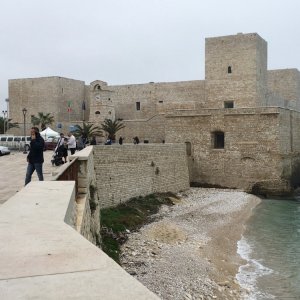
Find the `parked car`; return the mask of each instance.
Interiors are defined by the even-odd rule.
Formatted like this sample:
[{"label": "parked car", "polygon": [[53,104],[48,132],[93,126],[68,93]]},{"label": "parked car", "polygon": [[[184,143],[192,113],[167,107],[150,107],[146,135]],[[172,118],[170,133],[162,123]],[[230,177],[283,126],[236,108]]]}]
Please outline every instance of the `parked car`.
[{"label": "parked car", "polygon": [[45,145],[44,150],[54,150],[56,146],[59,139],[60,138],[55,137],[53,138],[49,138],[45,141]]},{"label": "parked car", "polygon": [[6,155],[10,154],[10,150],[6,147],[4,146],[0,146],[0,156],[5,155]]}]

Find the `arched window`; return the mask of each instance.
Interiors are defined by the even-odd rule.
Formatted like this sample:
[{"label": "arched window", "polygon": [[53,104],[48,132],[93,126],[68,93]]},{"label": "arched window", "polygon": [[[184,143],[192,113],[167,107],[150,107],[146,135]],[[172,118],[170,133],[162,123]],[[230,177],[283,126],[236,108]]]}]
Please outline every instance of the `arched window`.
[{"label": "arched window", "polygon": [[97,83],[94,87],[94,90],[101,90],[101,86],[98,84]]},{"label": "arched window", "polygon": [[96,115],[100,115],[100,111],[96,111],[95,114]]},{"label": "arched window", "polygon": [[232,67],[230,66],[228,66],[228,74],[231,74],[232,72]]}]

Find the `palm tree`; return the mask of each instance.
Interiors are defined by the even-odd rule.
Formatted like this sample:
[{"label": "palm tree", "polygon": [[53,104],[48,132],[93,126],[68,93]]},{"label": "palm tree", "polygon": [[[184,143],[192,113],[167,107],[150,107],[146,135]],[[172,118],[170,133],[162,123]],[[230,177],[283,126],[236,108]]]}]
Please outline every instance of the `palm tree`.
[{"label": "palm tree", "polygon": [[45,115],[41,112],[39,112],[37,117],[33,115],[31,117],[31,123],[34,125],[41,125],[41,129],[42,131],[45,130],[47,125],[52,125],[52,124],[54,121],[54,117],[49,113],[45,114]]},{"label": "palm tree", "polygon": [[93,124],[83,123],[83,124],[82,128],[80,125],[74,125],[75,129],[73,132],[76,137],[84,137],[88,139],[89,139],[93,136],[103,136],[101,129],[97,126]]},{"label": "palm tree", "polygon": [[112,140],[115,140],[115,136],[117,132],[123,128],[125,128],[125,125],[121,122],[117,120],[113,121],[109,119],[105,119],[104,123],[102,124],[101,125],[102,130],[103,130],[108,133],[108,138]]},{"label": "palm tree", "polygon": [[18,123],[12,122],[10,121],[13,119],[9,119],[1,117],[0,118],[0,133],[5,133],[4,130],[4,123],[5,125],[5,131],[6,131],[11,128],[19,128],[19,127]]}]

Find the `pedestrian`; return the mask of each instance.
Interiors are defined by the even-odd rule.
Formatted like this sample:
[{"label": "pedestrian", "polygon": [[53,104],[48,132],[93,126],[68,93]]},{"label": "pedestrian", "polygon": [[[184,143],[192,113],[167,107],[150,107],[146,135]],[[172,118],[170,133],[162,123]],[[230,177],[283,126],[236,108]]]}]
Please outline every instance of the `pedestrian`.
[{"label": "pedestrian", "polygon": [[139,144],[139,138],[137,136],[133,138],[134,145],[135,144]]},{"label": "pedestrian", "polygon": [[68,139],[66,138],[64,138],[64,141],[62,147],[63,147],[62,151],[65,164],[67,162],[68,152]]},{"label": "pedestrian", "polygon": [[41,136],[37,127],[32,127],[31,130],[31,135],[30,150],[28,155],[27,156],[27,162],[28,162],[25,181],[25,186],[31,181],[32,175],[35,170],[36,172],[40,182],[44,180],[43,175],[43,169],[42,171],[44,159],[43,153],[44,149],[44,140]]},{"label": "pedestrian", "polygon": [[70,131],[68,134],[69,139],[68,137],[68,147],[70,150],[72,156],[75,153],[76,149],[76,140],[74,136]]},{"label": "pedestrian", "polygon": [[119,139],[119,144],[122,145],[123,143],[123,137],[121,135]]},{"label": "pedestrian", "polygon": [[92,136],[92,138],[90,144],[91,145],[96,145],[97,144],[95,136]]},{"label": "pedestrian", "polygon": [[110,137],[108,137],[106,141],[105,145],[112,145],[112,141]]},{"label": "pedestrian", "polygon": [[56,146],[54,150],[55,153],[57,149],[64,144],[64,140],[65,138],[63,133],[60,133],[60,138],[59,138]]}]

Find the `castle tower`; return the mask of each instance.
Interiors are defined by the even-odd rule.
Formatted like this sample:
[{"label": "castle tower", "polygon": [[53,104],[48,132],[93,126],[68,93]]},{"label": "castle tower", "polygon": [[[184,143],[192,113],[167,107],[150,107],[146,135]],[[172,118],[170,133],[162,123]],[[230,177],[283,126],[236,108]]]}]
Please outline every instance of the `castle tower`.
[{"label": "castle tower", "polygon": [[205,85],[206,97],[206,103],[209,108],[222,108],[251,107],[264,106],[267,89],[267,43],[255,32],[250,34],[240,34],[228,36],[212,38],[207,38],[205,46],[205,77],[206,81]]},{"label": "castle tower", "polygon": [[111,99],[111,95],[113,92],[107,89],[107,83],[99,80],[95,80],[90,85],[90,114],[89,121],[95,123],[99,125],[104,122],[105,119],[110,119],[114,121],[115,119],[115,108],[113,104]]}]

